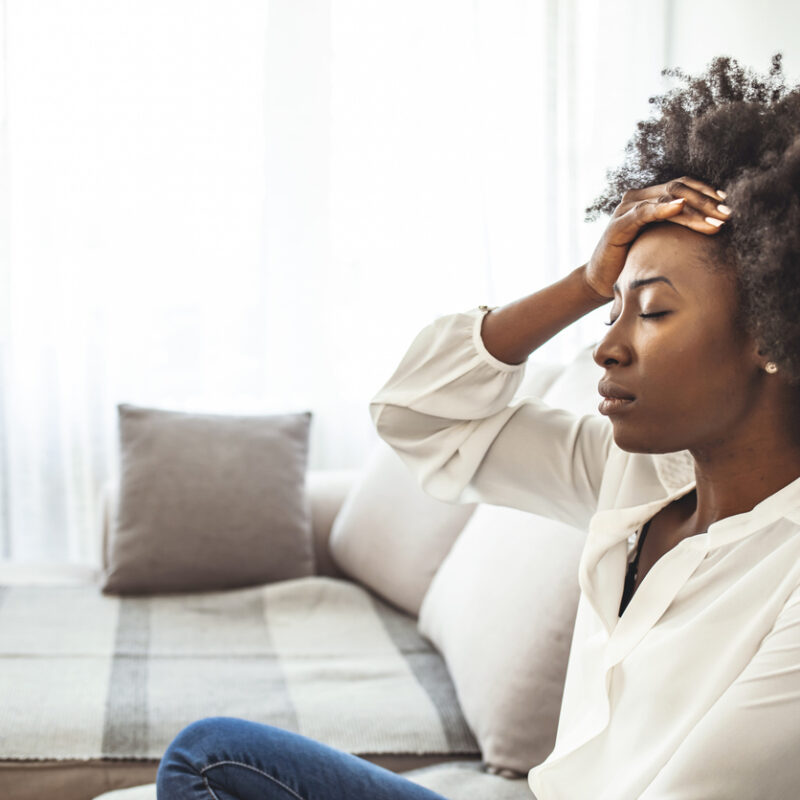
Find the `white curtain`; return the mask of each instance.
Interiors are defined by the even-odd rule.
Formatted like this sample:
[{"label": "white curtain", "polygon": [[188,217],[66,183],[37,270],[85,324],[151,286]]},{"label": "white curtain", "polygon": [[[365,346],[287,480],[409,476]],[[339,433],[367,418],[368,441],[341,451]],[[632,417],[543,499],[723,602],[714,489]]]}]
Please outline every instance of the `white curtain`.
[{"label": "white curtain", "polygon": [[[647,96],[663,87],[659,73],[667,54],[669,4],[592,0],[411,0],[5,0],[3,17],[2,160],[0,167],[0,556],[18,560],[97,561],[98,491],[116,469],[116,403],[125,402],[184,410],[243,413],[313,410],[312,467],[358,467],[375,441],[366,406],[419,328],[440,313],[513,300],[556,279],[587,260],[599,227],[583,224],[583,209],[601,188],[605,169],[617,162],[635,121],[648,113]],[[555,338],[537,357],[563,360],[601,334],[602,309]]]}]

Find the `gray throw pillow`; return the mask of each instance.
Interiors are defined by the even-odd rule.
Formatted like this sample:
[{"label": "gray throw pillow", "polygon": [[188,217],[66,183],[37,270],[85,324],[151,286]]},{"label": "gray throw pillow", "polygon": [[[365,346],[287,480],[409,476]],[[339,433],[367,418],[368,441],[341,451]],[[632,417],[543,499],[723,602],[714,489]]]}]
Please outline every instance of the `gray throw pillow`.
[{"label": "gray throw pillow", "polygon": [[310,511],[304,487],[311,413],[255,416],[189,413],[119,404],[118,411],[120,442],[119,502],[109,535],[103,591],[107,593],[146,593],[217,590],[308,576],[315,570]]}]

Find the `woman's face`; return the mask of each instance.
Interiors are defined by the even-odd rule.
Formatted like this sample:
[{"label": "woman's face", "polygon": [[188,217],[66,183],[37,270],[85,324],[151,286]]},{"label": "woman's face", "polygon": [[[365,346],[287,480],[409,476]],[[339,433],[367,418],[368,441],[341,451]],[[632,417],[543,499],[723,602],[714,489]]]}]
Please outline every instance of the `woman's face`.
[{"label": "woman's face", "polygon": [[[751,337],[735,325],[737,304],[735,286],[726,274],[705,266],[715,253],[714,239],[672,223],[661,223],[646,228],[632,244],[607,319],[615,321],[594,351],[595,362],[606,370],[600,383],[609,382],[634,399],[607,410],[617,445],[625,451],[656,453],[701,448],[705,445],[722,443],[743,426],[762,386],[757,349]],[[642,315],[660,314],[647,318]]]}]

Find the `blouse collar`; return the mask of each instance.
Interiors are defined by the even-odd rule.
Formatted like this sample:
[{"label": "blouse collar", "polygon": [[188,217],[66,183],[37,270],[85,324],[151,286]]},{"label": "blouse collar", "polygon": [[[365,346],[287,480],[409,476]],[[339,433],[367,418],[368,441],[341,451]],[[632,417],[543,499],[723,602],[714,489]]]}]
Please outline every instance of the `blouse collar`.
[{"label": "blouse collar", "polygon": [[[800,476],[755,505],[751,510],[727,517],[712,523],[704,533],[694,535],[709,538],[709,550],[733,542],[784,517],[800,524]],[[664,507],[695,489],[697,480],[693,479],[681,487],[660,498],[640,505],[598,511],[591,520],[589,529],[609,544],[626,538]]]},{"label": "blouse collar", "polygon": [[[579,567],[579,581],[582,589],[602,619],[609,634],[617,626],[618,606],[627,559],[627,538],[668,504],[691,491],[697,485],[694,479],[681,487],[653,501],[635,506],[608,509],[597,512],[590,521],[588,534]],[[676,568],[670,578],[671,584],[663,590],[661,599],[666,604],[707,553],[714,549],[739,540],[785,517],[800,525],[800,476],[754,506],[751,510],[722,519],[711,524],[707,531],[688,537],[681,542],[680,553],[671,554]],[[663,609],[660,604],[650,609],[656,617]]]}]

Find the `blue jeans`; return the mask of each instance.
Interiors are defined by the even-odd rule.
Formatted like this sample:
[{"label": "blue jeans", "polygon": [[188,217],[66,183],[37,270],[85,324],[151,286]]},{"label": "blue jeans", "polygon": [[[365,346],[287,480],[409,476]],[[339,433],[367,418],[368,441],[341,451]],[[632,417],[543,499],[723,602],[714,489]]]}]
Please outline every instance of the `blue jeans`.
[{"label": "blue jeans", "polygon": [[169,746],[160,763],[157,778],[157,800],[445,800],[445,798],[379,766],[301,735],[272,726],[229,717],[212,717],[195,722],[183,729]]}]

